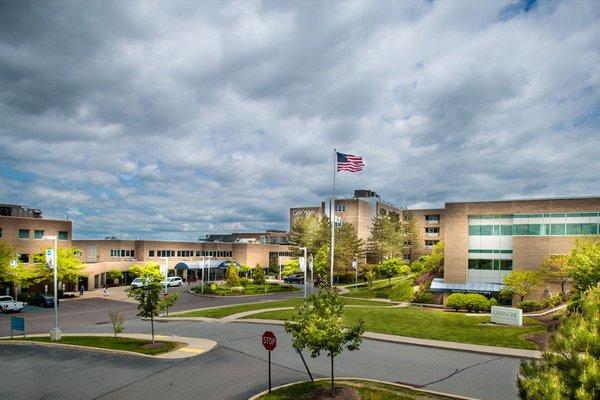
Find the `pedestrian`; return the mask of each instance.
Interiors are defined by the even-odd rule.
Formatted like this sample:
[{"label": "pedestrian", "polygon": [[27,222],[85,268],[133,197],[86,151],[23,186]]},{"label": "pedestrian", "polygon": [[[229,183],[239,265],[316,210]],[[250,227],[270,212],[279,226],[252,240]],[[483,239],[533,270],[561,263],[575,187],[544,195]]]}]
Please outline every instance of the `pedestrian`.
[{"label": "pedestrian", "polygon": [[104,295],[104,296],[108,296],[108,288],[109,286],[107,281],[103,287]]},{"label": "pedestrian", "polygon": [[83,296],[84,294],[84,285],[82,284],[80,284],[79,289],[80,296]]}]

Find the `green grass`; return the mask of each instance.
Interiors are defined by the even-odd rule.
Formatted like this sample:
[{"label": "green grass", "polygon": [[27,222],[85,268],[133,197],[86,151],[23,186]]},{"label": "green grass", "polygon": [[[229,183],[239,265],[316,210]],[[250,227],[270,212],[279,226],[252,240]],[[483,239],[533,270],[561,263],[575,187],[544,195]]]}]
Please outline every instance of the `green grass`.
[{"label": "green grass", "polygon": [[360,286],[357,288],[349,288],[351,293],[344,294],[345,297],[364,298],[385,298],[396,301],[408,301],[412,297],[413,291],[412,287],[413,283],[413,278],[399,278],[395,279],[392,279],[392,286],[389,286],[388,280],[375,282],[372,288],[369,288],[365,286]]},{"label": "green grass", "polygon": [[[303,298],[292,298],[294,299],[289,299],[274,301],[269,301],[254,303],[242,304],[224,307],[191,311],[172,314],[171,317],[197,317],[220,318],[246,311],[277,308],[284,307],[295,307],[303,303]],[[345,305],[387,306],[391,305],[389,303],[368,300],[348,298],[341,298]]]},{"label": "green grass", "polygon": [[[415,307],[400,308],[370,307],[353,308],[347,307],[344,314],[344,323],[348,325],[354,324],[360,319],[365,320],[365,327],[366,331],[420,338],[505,347],[528,349],[538,349],[536,344],[524,338],[525,334],[544,330],[544,326],[531,319],[526,318],[524,327],[517,327],[494,325],[483,325],[489,322],[490,316],[466,316],[462,313],[446,312]],[[247,317],[249,318],[288,320],[294,313],[293,309],[283,311],[269,311]]]},{"label": "green grass", "polygon": [[[301,289],[288,285],[275,283],[257,284],[250,283],[244,286],[244,292],[232,291],[231,288],[224,285],[217,285],[217,289],[213,291],[208,284],[204,286],[204,294],[223,296],[233,296],[254,295],[274,293],[299,291]],[[196,286],[192,288],[193,293],[201,294],[201,286]]]},{"label": "green grass", "polygon": [[[448,400],[453,398],[451,397],[430,394],[407,388],[386,384],[361,380],[336,380],[336,385],[352,387],[356,389],[363,400]],[[258,399],[265,400],[286,400],[307,399],[310,392],[318,388],[329,387],[331,381],[327,380],[321,380],[314,382],[305,382],[274,390],[272,393],[263,395]]]},{"label": "green grass", "polygon": [[132,338],[120,337],[115,338],[111,336],[62,336],[61,340],[55,342],[51,342],[49,337],[38,337],[20,338],[16,340],[21,340],[37,342],[66,344],[97,348],[118,350],[129,351],[149,355],[155,355],[165,353],[174,350],[178,344],[177,342],[170,342],[155,341],[155,344],[160,344],[160,347],[154,348],[146,348],[143,346],[151,344],[151,340],[136,339]]}]

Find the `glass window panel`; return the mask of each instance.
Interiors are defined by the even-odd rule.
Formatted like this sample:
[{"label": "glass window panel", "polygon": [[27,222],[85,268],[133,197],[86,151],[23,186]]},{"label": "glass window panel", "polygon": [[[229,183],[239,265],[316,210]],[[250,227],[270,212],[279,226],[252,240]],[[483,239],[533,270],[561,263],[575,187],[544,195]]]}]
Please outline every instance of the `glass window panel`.
[{"label": "glass window panel", "polygon": [[528,225],[526,224],[515,224],[514,226],[513,224],[514,230],[514,234],[517,235],[527,235],[528,233]]},{"label": "glass window panel", "polygon": [[500,260],[500,270],[512,270],[512,260]]},{"label": "glass window panel", "polygon": [[68,240],[68,232],[66,231],[59,231],[58,234],[58,239],[61,240]]},{"label": "glass window panel", "polygon": [[480,225],[470,225],[469,228],[469,235],[480,235]]},{"label": "glass window panel", "polygon": [[485,270],[492,270],[492,260],[479,260],[480,268],[480,269]]},{"label": "glass window panel", "polygon": [[587,217],[593,217],[598,216],[598,213],[593,212],[590,212],[586,213],[582,213],[582,216]]},{"label": "glass window panel", "polygon": [[565,224],[551,224],[551,235],[565,235]]},{"label": "glass window panel", "polygon": [[528,227],[528,235],[540,235],[541,233],[541,225],[539,224],[529,224]]},{"label": "glass window panel", "polygon": [[582,231],[582,229],[581,224],[567,224],[566,227],[566,234],[569,235],[581,235]]},{"label": "glass window panel", "polygon": [[569,217],[579,217],[583,215],[580,213],[567,213],[566,216]]},{"label": "glass window panel", "polygon": [[581,224],[582,230],[582,234],[585,235],[593,235],[598,234],[598,225],[595,223],[583,223],[585,224]]},{"label": "glass window panel", "polygon": [[496,259],[497,260],[493,260],[493,269],[495,270],[499,270],[500,262],[500,260]]},{"label": "glass window panel", "polygon": [[494,225],[494,233],[492,234],[496,235],[500,235],[500,225]]},{"label": "glass window panel", "polygon": [[34,238],[37,239],[42,239],[44,235],[44,230],[35,230],[34,233]]},{"label": "glass window panel", "polygon": [[500,234],[503,235],[512,235],[512,225],[501,225]]},{"label": "glass window panel", "polygon": [[29,230],[23,229],[19,229],[19,238],[29,238]]},{"label": "glass window panel", "polygon": [[493,235],[493,225],[481,225],[480,228],[480,235],[487,235],[485,236]]},{"label": "glass window panel", "polygon": [[563,213],[553,213],[549,216],[556,218],[565,217],[565,214]]}]

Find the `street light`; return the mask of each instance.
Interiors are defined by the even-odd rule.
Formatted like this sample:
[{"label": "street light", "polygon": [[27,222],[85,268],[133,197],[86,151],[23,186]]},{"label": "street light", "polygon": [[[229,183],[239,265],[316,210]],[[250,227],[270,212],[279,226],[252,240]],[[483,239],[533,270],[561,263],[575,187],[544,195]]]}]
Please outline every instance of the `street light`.
[{"label": "street light", "polygon": [[300,247],[299,249],[301,252],[302,250],[304,255],[300,263],[301,268],[303,269],[304,275],[304,281],[303,279],[304,287],[304,298],[306,301],[307,293],[307,268],[306,264],[307,260],[307,248],[305,247]]},{"label": "street light", "polygon": [[[57,259],[58,236],[43,236],[43,239],[48,240],[54,240],[54,248],[50,262],[53,269],[53,283],[54,305],[54,327],[50,333],[50,337],[51,341],[56,341],[60,340],[61,336],[61,332],[58,325],[58,310],[57,308],[58,304],[57,281],[57,268],[58,270]],[[48,256],[46,261],[48,264]]]}]

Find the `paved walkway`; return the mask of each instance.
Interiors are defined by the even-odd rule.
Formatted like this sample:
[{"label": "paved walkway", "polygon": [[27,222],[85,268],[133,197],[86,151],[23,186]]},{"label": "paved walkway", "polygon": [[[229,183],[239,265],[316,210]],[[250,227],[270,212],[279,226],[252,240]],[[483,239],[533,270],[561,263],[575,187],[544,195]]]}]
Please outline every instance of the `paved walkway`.
[{"label": "paved walkway", "polygon": [[61,299],[60,302],[67,301],[76,301],[81,299],[102,298],[110,300],[126,302],[132,303],[136,303],[134,299],[133,299],[127,295],[126,290],[129,289],[129,286],[115,286],[107,289],[108,295],[105,295],[103,289],[96,289],[88,291],[84,291],[84,295],[79,297],[79,293],[69,292],[78,296],[70,299]]},{"label": "paved walkway", "polygon": [[[9,343],[21,345],[31,345],[54,346],[83,348],[87,350],[114,353],[128,354],[138,356],[165,359],[182,359],[192,357],[209,352],[217,347],[218,343],[212,340],[199,338],[161,335],[154,335],[155,340],[173,342],[185,343],[185,346],[173,351],[156,355],[148,355],[134,352],[119,350],[72,345],[59,343],[54,343],[23,341],[17,339],[11,340],[3,340],[2,343]],[[129,334],[120,334],[119,337],[149,340],[151,340],[151,335],[147,334],[138,334],[133,333]],[[69,333],[62,336],[95,336],[104,337],[108,336],[112,337],[112,334],[92,333]],[[49,334],[35,334],[33,335],[27,335],[27,337],[47,337]]]}]

